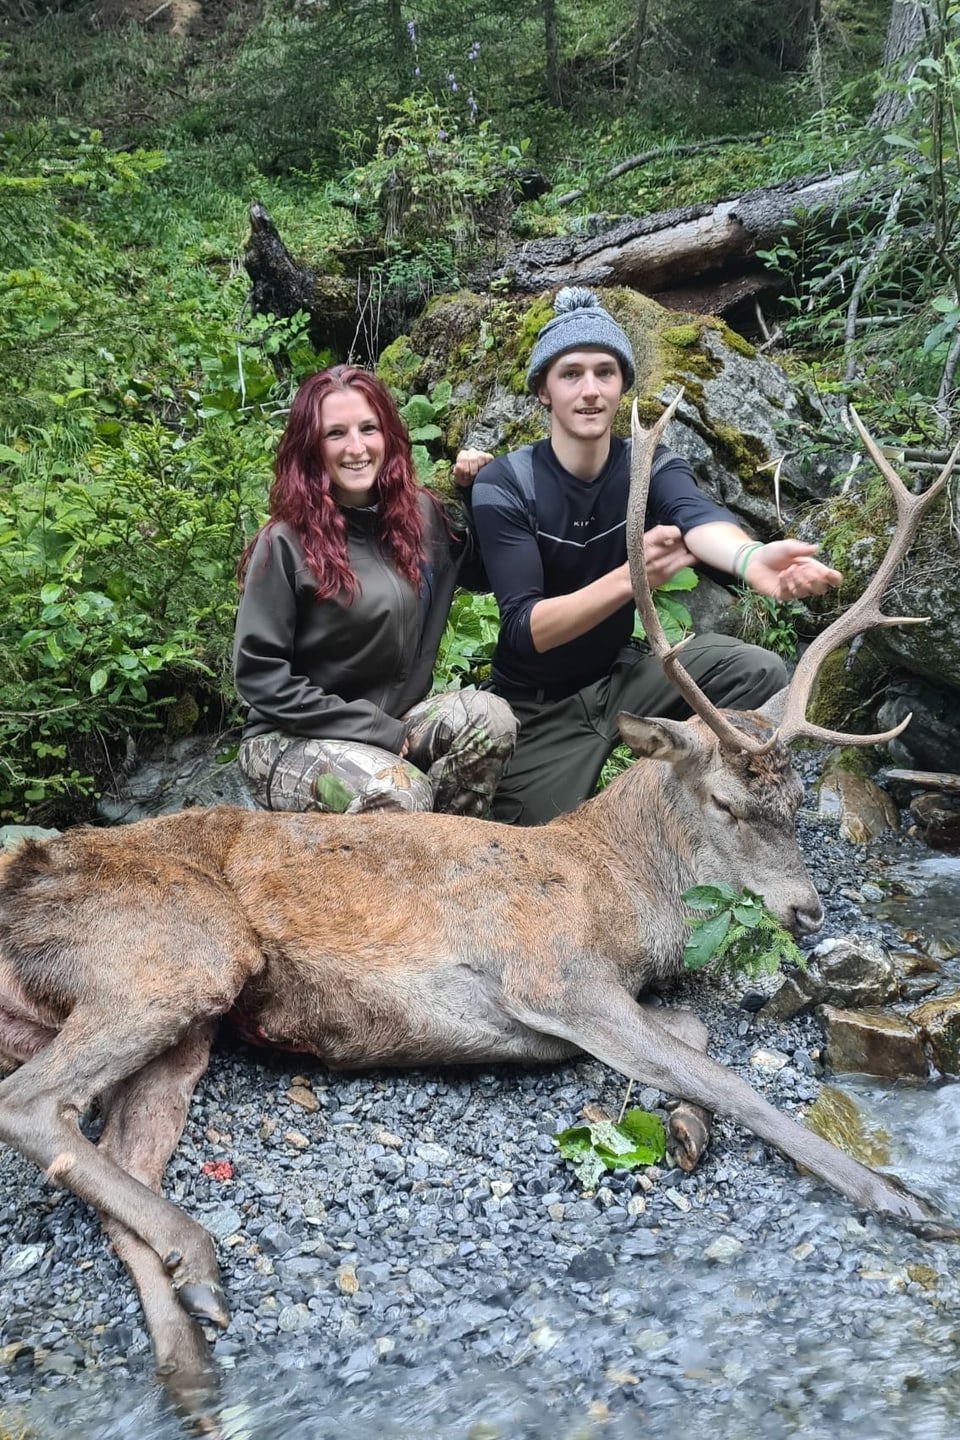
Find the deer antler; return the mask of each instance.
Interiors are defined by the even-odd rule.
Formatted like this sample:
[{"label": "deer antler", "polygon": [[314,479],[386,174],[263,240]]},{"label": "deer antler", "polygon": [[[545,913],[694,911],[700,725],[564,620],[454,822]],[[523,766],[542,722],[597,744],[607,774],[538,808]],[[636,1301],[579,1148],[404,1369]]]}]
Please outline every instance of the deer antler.
[{"label": "deer antler", "polygon": [[658,617],[647,578],[643,547],[643,533],[653,455],[683,395],[682,388],[649,432],[640,428],[636,400],[632,411],[632,460],[626,531],[628,558],[636,603],[652,652],[659,658],[668,677],[692,709],[713,730],[724,748],[760,753],[801,736],[833,744],[874,745],[898,736],[910,721],[909,715],[894,729],[869,736],[827,729],[806,720],[805,712],[816,676],[826,656],[847,640],[867,629],[902,624],[928,623],[928,617],[884,616],[879,608],[884,593],[915,538],[922,517],[943,490],[960,457],[959,441],[935,482],[922,495],[911,495],[866,429],[853,407],[849,410],[860,440],[893,492],[897,514],[894,534],[878,569],[859,599],[811,642],[798,663],[787,690],[781,721],[775,734],[763,742],[735,727],[703,692],[676,657],[692,636],[671,647]]},{"label": "deer antler", "polygon": [[929,623],[929,617],[885,616],[879,607],[884,594],[914,540],[923,516],[943,490],[960,457],[960,441],[954,448],[935,482],[921,495],[912,495],[867,430],[852,405],[850,415],[858,435],[867,453],[890,487],[896,506],[896,524],[887,551],[872,579],[859,598],[811,642],[799,661],[789,686],[777,737],[785,744],[799,735],[834,744],[870,745],[884,742],[900,734],[912,718],[909,714],[896,728],[874,735],[859,735],[827,729],[805,719],[805,711],[817,673],[825,658],[845,641],[868,629],[897,625]]},{"label": "deer antler", "polygon": [[692,634],[672,646],[667,638],[656,610],[647,576],[643,540],[651,471],[655,451],[683,396],[683,387],[649,431],[644,431],[639,424],[637,403],[634,399],[631,420],[632,448],[630,486],[627,510],[626,531],[627,552],[635,601],[651,651],[660,661],[668,678],[692,709],[715,732],[723,748],[759,752],[767,748],[766,744],[736,728],[703,692],[677,657],[687,643],[693,638]]}]

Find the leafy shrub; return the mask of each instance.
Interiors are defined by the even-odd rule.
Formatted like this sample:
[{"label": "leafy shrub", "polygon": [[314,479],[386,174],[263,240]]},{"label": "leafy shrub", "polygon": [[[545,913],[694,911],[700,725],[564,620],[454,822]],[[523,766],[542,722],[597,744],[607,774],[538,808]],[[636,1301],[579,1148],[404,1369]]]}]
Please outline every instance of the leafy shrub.
[{"label": "leafy shrub", "polygon": [[803,604],[797,601],[777,601],[745,587],[736,603],[736,609],[740,619],[741,633],[744,639],[790,659],[796,658],[798,639],[798,625],[807,613]]},{"label": "leafy shrub", "polygon": [[489,671],[489,664],[499,631],[499,615],[493,595],[457,591],[438,653],[434,674],[433,689],[438,692],[483,680]]},{"label": "leafy shrub", "polygon": [[59,466],[60,473],[17,474],[12,446],[0,452],[12,477],[0,505],[0,668],[5,676],[0,697],[0,812],[10,816],[58,795],[89,791],[92,781],[65,762],[85,736],[111,737],[160,725],[164,708],[184,686],[196,684],[225,703],[229,692],[228,656],[235,599],[234,567],[265,488],[263,444],[251,428],[209,425],[188,440],[153,422],[125,426],[121,433],[100,440],[76,467]]}]

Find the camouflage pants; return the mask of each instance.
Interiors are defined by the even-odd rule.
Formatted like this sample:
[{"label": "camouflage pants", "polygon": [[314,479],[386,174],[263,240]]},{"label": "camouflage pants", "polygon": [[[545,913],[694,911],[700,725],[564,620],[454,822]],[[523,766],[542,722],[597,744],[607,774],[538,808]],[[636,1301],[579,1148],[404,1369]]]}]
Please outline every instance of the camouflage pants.
[{"label": "camouflage pants", "polygon": [[374,810],[437,811],[485,818],[501,775],[515,747],[517,725],[508,703],[491,693],[470,687],[427,697],[401,717],[407,724],[408,750],[404,758],[376,746],[336,739],[305,739],[273,731],[241,742],[238,762],[256,801],[266,809],[358,813]]}]

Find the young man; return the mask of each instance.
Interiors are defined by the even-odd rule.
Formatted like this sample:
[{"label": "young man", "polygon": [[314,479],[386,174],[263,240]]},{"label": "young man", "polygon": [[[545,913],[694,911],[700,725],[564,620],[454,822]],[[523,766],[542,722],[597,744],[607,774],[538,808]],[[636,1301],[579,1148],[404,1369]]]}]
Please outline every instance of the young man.
[{"label": "young man", "polygon": [[[588,289],[565,289],[556,297],[554,317],[538,332],[526,383],[550,415],[550,438],[498,459],[474,450],[458,455],[454,476],[464,485],[475,475],[471,507],[483,559],[500,610],[501,628],[492,663],[490,688],[510,702],[520,724],[518,745],[495,794],[493,819],[520,824],[541,824],[593,794],[602,766],[619,740],[617,712],[682,717],[690,712],[647,650],[631,640],[635,614],[626,554],[625,523],[629,478],[629,443],[610,434],[619,402],[636,377],[633,353],[626,334]],[[743,580],[761,593],[782,600],[818,593],[840,583],[841,576],[812,557],[816,547],[791,539],[760,545],[738,526],[731,514],[698,491],[688,462],[661,447],[653,464],[644,547],[649,581],[653,589],[685,566],[698,564]],[[716,706],[755,709],[786,683],[780,657],[727,636],[709,633],[687,643],[682,663]]]}]

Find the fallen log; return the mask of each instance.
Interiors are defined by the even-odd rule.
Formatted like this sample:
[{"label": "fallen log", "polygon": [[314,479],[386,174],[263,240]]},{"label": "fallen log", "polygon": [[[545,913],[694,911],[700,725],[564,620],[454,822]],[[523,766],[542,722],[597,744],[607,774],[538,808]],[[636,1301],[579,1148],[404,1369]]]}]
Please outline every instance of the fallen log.
[{"label": "fallen log", "polygon": [[847,211],[863,201],[863,174],[856,171],[835,175],[802,178],[716,202],[708,202],[637,218],[626,218],[592,235],[579,234],[524,242],[512,250],[493,278],[517,290],[532,292],[569,284],[598,286],[625,285],[659,298],[664,291],[676,292],[679,285],[698,282],[702,288],[706,276],[730,275],[752,270],[762,274],[756,251],[777,241],[797,224],[798,215]]}]

